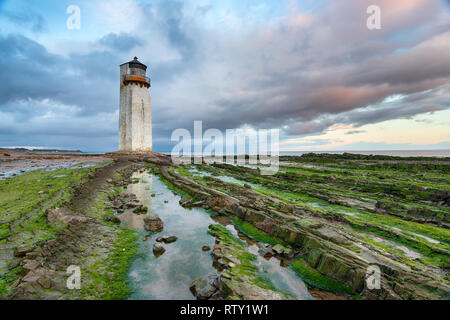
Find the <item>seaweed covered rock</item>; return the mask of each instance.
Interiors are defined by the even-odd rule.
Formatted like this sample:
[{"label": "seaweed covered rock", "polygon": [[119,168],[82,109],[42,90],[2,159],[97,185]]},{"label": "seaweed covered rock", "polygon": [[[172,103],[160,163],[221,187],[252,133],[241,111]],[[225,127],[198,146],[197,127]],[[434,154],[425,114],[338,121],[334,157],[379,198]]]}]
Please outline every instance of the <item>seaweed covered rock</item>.
[{"label": "seaweed covered rock", "polygon": [[209,233],[216,237],[216,243],[212,253],[215,263],[222,271],[219,283],[220,292],[221,296],[225,299],[262,300],[283,300],[292,298],[289,295],[269,289],[274,287],[266,280],[262,280],[259,274],[259,269],[255,264],[256,256],[248,252],[245,248],[246,244],[239,239],[233,236],[229,230],[222,226],[217,224],[209,226]]},{"label": "seaweed covered rock", "polygon": [[147,207],[143,205],[140,205],[134,209],[133,212],[134,213],[139,215],[142,214],[146,214],[148,211],[148,207]]}]

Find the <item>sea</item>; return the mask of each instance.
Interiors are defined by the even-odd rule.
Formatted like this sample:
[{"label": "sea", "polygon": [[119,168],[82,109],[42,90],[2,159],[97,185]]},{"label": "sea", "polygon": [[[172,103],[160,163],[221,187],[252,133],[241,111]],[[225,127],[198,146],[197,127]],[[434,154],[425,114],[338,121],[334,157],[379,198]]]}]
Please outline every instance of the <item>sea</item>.
[{"label": "sea", "polygon": [[321,153],[338,154],[349,153],[367,155],[384,155],[388,156],[411,157],[439,157],[441,158],[446,157],[450,157],[450,149],[438,149],[434,150],[371,150],[367,151],[367,150],[362,151],[358,150],[338,151],[280,151],[280,155],[293,156],[299,156],[306,153]]},{"label": "sea", "polygon": [[[440,157],[438,158],[450,157],[450,149],[431,149],[429,150],[356,150],[324,151],[280,151],[279,154],[281,156],[300,156],[306,153],[323,153],[338,154],[349,153],[367,155],[384,155],[388,156],[411,157]],[[85,154],[89,154],[93,155],[96,154],[100,155],[105,153],[101,152],[94,152],[82,152]],[[160,152],[162,153],[170,155],[170,152]]]}]

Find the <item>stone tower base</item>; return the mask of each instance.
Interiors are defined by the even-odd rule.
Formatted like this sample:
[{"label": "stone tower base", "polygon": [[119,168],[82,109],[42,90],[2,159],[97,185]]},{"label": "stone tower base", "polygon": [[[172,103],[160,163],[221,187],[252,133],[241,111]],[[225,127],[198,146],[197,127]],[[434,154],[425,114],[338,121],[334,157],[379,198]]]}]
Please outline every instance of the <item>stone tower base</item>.
[{"label": "stone tower base", "polygon": [[104,154],[108,157],[115,159],[134,161],[142,161],[156,164],[160,165],[164,165],[171,166],[172,162],[171,157],[168,155],[155,152],[151,151],[129,151],[131,152],[123,151],[118,151],[116,152],[111,152]]}]

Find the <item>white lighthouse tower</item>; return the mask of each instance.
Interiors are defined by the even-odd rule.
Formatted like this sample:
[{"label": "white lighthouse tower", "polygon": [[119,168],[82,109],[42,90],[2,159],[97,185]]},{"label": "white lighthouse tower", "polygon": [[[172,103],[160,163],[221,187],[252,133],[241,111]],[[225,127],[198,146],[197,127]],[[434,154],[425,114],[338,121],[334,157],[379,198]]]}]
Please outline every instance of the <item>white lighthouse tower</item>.
[{"label": "white lighthouse tower", "polygon": [[120,66],[120,102],[119,125],[119,152],[141,152],[152,151],[152,133],[151,100],[149,90],[151,84],[150,80],[146,75],[147,66],[137,60],[136,56],[132,61],[125,63]]}]

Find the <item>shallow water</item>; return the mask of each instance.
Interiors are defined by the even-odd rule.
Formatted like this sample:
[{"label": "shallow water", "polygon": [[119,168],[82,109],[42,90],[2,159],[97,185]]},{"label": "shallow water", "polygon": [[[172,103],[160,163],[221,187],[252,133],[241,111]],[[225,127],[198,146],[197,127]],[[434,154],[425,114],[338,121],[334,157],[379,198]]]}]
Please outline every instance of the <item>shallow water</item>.
[{"label": "shallow water", "polygon": [[240,180],[230,176],[225,176],[221,175],[217,176],[213,175],[210,173],[205,171],[201,171],[194,167],[189,168],[189,172],[193,173],[198,176],[202,177],[206,177],[206,176],[215,178],[228,183],[233,183],[242,186],[245,184],[249,185],[253,188],[260,187],[259,185],[250,183],[242,180]]},{"label": "shallow water", "polygon": [[309,293],[305,284],[295,273],[292,269],[281,266],[280,261],[274,257],[266,259],[258,254],[259,247],[255,244],[249,247],[249,251],[257,256],[257,261],[256,263],[260,270],[263,277],[269,279],[276,288],[281,291],[287,293],[300,300],[313,300],[313,297]]},{"label": "shallow water", "polygon": [[[225,218],[212,218],[203,208],[186,209],[179,205],[180,196],[176,195],[157,177],[147,173],[136,173],[132,178],[140,178],[139,183],[130,184],[127,191],[135,194],[140,201],[149,208],[150,214],[157,214],[164,221],[164,231],[153,235],[148,241],[142,241],[146,235],[150,233],[143,230],[143,215],[137,215],[126,211],[121,217],[124,225],[137,229],[141,236],[140,251],[142,255],[133,262],[129,272],[129,279],[131,283],[131,288],[134,292],[129,299],[195,299],[189,290],[190,283],[197,278],[219,273],[213,266],[213,259],[210,252],[203,252],[201,248],[205,245],[213,247],[215,239],[207,233],[208,225],[216,223],[222,223],[236,236],[246,239],[244,235],[238,233],[235,227]],[[276,288],[299,299],[312,299],[308,292],[304,283],[293,271],[280,265],[280,261],[274,258],[268,261],[258,255],[257,264],[260,268],[262,275],[270,279]],[[157,259],[153,254],[152,249],[156,237],[174,235],[179,238],[176,242],[163,245],[167,251]],[[249,251],[257,254],[257,243],[247,238],[249,245]],[[151,197],[152,192],[155,196]]]},{"label": "shallow water", "polygon": [[[130,185],[129,191],[133,193],[149,208],[151,213],[159,216],[164,221],[164,230],[154,235],[147,241],[141,243],[140,251],[144,257],[136,259],[131,267],[129,274],[132,288],[134,292],[130,299],[195,299],[189,290],[190,283],[197,278],[217,273],[216,269],[212,266],[213,260],[209,252],[203,252],[201,248],[204,244],[212,247],[215,239],[207,233],[208,225],[215,223],[202,209],[194,208],[190,210],[181,207],[178,202],[180,197],[172,193],[157,177],[144,173],[139,173],[132,177],[141,179],[140,183]],[[166,250],[164,254],[157,258],[153,255],[152,248],[157,237],[173,235],[179,237],[176,242],[169,244],[163,244]],[[134,220],[129,219],[124,225],[134,226],[139,230],[143,230],[143,215],[130,214],[136,216]],[[149,232],[141,231],[141,235],[149,234]],[[155,197],[151,198],[151,193],[155,193]],[[164,203],[165,199],[169,203]]]},{"label": "shallow water", "polygon": [[259,268],[262,276],[270,280],[275,287],[281,291],[287,293],[300,300],[312,300],[313,298],[309,293],[305,284],[295,273],[293,270],[287,267],[283,267],[280,260],[274,257],[267,259],[258,254],[258,250],[262,244],[247,237],[238,230],[230,221],[232,220],[227,217],[223,217],[218,222],[222,224],[235,236],[246,242],[248,245],[248,251],[257,256],[256,264]]},{"label": "shallow water", "polygon": [[[4,163],[0,168],[0,180],[8,179],[28,172],[37,170],[52,171],[60,169],[73,168],[84,168],[94,166],[98,163],[83,163],[74,161],[64,162],[53,162],[47,161],[45,164],[33,163],[29,160],[18,160],[13,163]],[[56,175],[55,178],[64,177],[64,175]],[[16,165],[20,162],[20,166]]]}]

